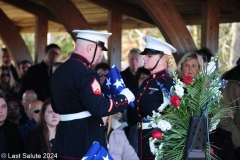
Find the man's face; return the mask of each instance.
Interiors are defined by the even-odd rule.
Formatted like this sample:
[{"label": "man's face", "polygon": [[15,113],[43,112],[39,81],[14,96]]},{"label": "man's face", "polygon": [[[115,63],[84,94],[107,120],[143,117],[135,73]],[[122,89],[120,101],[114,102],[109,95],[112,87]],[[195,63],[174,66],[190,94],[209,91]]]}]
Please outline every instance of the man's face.
[{"label": "man's face", "polygon": [[36,94],[32,92],[27,92],[23,94],[22,101],[21,101],[23,106],[24,106],[25,111],[28,111],[30,102],[37,100]]},{"label": "man's face", "polygon": [[10,57],[8,52],[7,51],[3,51],[2,54],[2,61],[4,65],[9,65],[11,62],[11,57]]},{"label": "man's face", "polygon": [[60,50],[57,48],[52,48],[47,52],[45,54],[45,58],[44,58],[47,63],[53,65],[57,60],[60,55]]},{"label": "man's face", "polygon": [[0,126],[3,124],[7,116],[7,110],[8,112],[7,108],[7,105],[4,99],[2,98],[0,98]]},{"label": "man's face", "polygon": [[20,65],[20,71],[22,75],[25,74],[31,65],[30,63],[24,63]]},{"label": "man's face", "polygon": [[40,110],[41,112],[43,102],[38,100],[36,101],[34,101],[30,103],[29,107],[30,107],[28,115],[29,115],[29,117],[33,119],[37,122],[39,122],[40,118]]},{"label": "man's face", "polygon": [[130,70],[137,71],[137,69],[143,65],[143,60],[141,56],[142,55],[134,54],[136,53],[131,53],[128,60],[129,62],[129,66]]}]

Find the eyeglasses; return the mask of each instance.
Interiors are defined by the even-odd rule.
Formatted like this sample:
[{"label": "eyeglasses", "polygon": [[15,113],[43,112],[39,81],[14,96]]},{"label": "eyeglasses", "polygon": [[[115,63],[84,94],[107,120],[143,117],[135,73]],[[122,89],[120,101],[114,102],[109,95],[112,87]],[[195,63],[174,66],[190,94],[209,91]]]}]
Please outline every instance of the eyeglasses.
[{"label": "eyeglasses", "polygon": [[99,75],[100,77],[105,76],[106,78],[107,74],[99,73]]},{"label": "eyeglasses", "polygon": [[40,109],[36,108],[34,111],[35,114],[38,114],[40,111]]},{"label": "eyeglasses", "polygon": [[8,106],[8,110],[12,110],[15,109],[15,110],[19,108],[19,106],[17,105],[13,106]]},{"label": "eyeglasses", "polygon": [[1,74],[1,77],[6,77],[4,76],[10,77],[10,74]]},{"label": "eyeglasses", "polygon": [[47,52],[51,53],[49,54],[55,55],[59,55],[61,54],[51,50]]}]

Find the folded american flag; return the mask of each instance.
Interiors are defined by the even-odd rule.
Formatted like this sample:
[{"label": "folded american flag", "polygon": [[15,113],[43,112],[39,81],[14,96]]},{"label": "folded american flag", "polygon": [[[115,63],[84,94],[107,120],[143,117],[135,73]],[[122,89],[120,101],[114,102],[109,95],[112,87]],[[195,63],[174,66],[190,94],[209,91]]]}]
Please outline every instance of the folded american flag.
[{"label": "folded american flag", "polygon": [[[118,69],[114,64],[108,73],[102,87],[102,90],[105,96],[106,97],[111,98],[117,96],[125,87],[126,89],[126,87],[120,73]],[[132,101],[129,105],[132,107],[134,107],[134,103]]]}]

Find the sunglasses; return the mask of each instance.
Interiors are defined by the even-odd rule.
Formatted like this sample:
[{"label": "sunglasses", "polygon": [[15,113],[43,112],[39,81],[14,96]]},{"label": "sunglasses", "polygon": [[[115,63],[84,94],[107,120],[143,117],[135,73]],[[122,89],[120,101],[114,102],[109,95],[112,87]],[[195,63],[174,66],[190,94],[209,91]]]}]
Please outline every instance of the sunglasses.
[{"label": "sunglasses", "polygon": [[6,77],[4,76],[10,77],[10,74],[1,74],[1,77]]},{"label": "sunglasses", "polygon": [[17,105],[13,106],[8,106],[8,110],[18,109],[20,107]]},{"label": "sunglasses", "polygon": [[105,76],[106,78],[107,74],[105,74],[99,73],[99,75],[100,77]]},{"label": "sunglasses", "polygon": [[39,110],[38,108],[34,110],[34,113],[37,114],[40,112],[40,108]]}]

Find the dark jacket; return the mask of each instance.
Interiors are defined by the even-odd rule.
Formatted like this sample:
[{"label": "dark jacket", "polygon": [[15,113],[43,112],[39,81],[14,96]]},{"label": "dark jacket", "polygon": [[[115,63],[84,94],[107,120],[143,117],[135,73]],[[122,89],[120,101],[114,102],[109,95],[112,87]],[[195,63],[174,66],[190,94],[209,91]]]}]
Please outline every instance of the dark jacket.
[{"label": "dark jacket", "polygon": [[50,98],[46,96],[50,96],[50,88],[48,87],[50,82],[50,78],[48,74],[48,67],[43,61],[40,63],[30,67],[25,75],[23,76],[22,81],[20,87],[19,95],[19,99],[23,99],[22,98],[23,93],[27,90],[34,90],[36,94],[37,92],[38,98],[38,99],[43,101],[47,98]]},{"label": "dark jacket", "polygon": [[129,67],[127,68],[123,71],[121,72],[120,73],[125,84],[127,88],[128,88],[132,91],[134,95],[136,94],[138,90],[138,86],[135,81],[134,75],[130,72],[130,68]]},{"label": "dark jacket", "polygon": [[45,141],[42,129],[38,126],[37,127],[31,130],[27,135],[27,137],[25,141],[24,152],[28,154],[32,153],[33,154],[41,154],[43,157],[43,153],[47,153],[47,148],[46,141]]},{"label": "dark jacket", "polygon": [[17,125],[7,120],[6,119],[4,123],[1,127],[0,125],[0,153],[9,153],[10,155],[15,154],[22,154],[23,152],[23,147],[24,145],[23,140],[19,131],[17,128]]},{"label": "dark jacket", "polygon": [[[163,84],[163,87],[170,91],[171,86],[173,86],[173,80],[170,76],[166,71],[167,70],[163,70],[153,74],[150,74],[148,79],[145,80],[141,86],[138,94],[135,99],[136,113],[140,122],[149,115],[150,116],[152,116],[152,112],[153,110],[157,112],[157,110],[161,105],[163,102],[163,96],[162,91],[158,83]],[[139,148],[138,150],[140,159],[153,159],[156,157],[150,152],[149,141],[149,137],[151,137],[151,133],[152,129],[147,129],[143,130],[139,129]]]},{"label": "dark jacket", "polygon": [[51,80],[51,85],[52,107],[55,112],[60,114],[69,114],[76,113],[84,111],[89,111],[92,116],[90,117],[68,121],[60,121],[56,135],[53,147],[52,152],[57,153],[58,156],[62,156],[76,158],[82,158],[90,148],[94,141],[98,141],[101,145],[107,149],[106,141],[102,117],[116,113],[126,109],[128,105],[128,101],[124,95],[119,95],[111,99],[104,98],[100,87],[99,80],[99,76],[96,71],[89,67],[89,62],[83,57],[77,54],[73,53],[70,58],[57,69],[54,73]]}]

